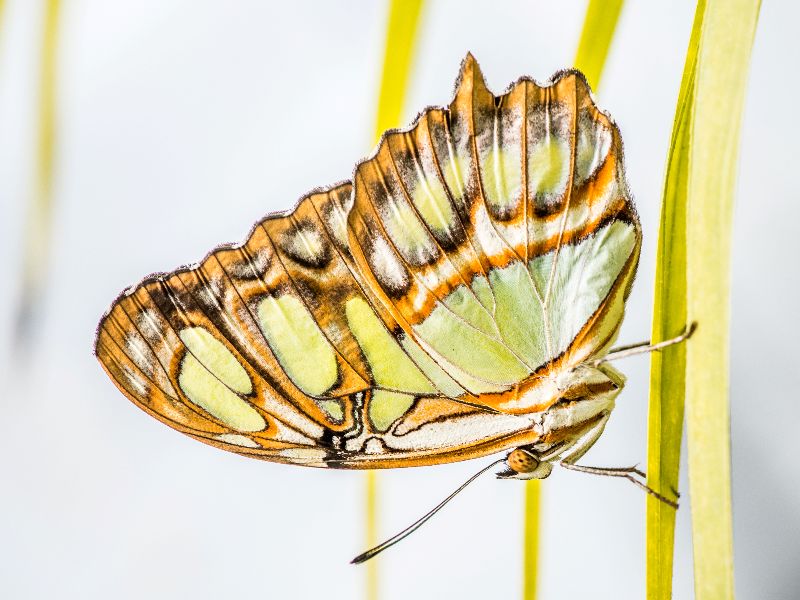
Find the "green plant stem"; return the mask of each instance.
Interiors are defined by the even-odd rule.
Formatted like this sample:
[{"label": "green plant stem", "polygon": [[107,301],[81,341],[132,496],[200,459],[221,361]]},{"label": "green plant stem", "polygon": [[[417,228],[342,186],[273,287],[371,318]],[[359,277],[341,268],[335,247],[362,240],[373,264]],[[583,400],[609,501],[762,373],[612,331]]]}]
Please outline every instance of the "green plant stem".
[{"label": "green plant stem", "polygon": [[524,533],[525,541],[523,567],[523,600],[534,600],[536,597],[538,580],[540,536],[541,502],[541,480],[531,480],[525,483],[525,517]]},{"label": "green plant stem", "polygon": [[[586,14],[575,60],[575,67],[583,71],[593,89],[598,90],[603,70],[620,12],[623,4],[623,0],[612,0],[608,2],[601,2],[597,0],[590,0]],[[525,515],[523,559],[523,600],[536,600],[539,576],[540,523],[541,515],[541,482],[537,480],[527,482],[525,489],[524,512]]]},{"label": "green plant stem", "polygon": [[574,62],[575,67],[583,72],[593,90],[598,89],[605,64],[623,4],[623,0],[589,0],[581,34]]},{"label": "green plant stem", "polygon": [[[375,123],[375,140],[379,139],[385,130],[399,126],[410,76],[416,37],[418,33],[423,0],[390,0],[389,5],[382,73]],[[378,474],[371,470],[365,476],[365,548],[372,548],[378,544],[380,492]],[[366,592],[365,597],[369,600],[377,600],[379,596],[379,585],[378,560],[374,559],[366,562],[365,581]]]},{"label": "green plant stem", "polygon": [[[682,331],[687,324],[686,221],[691,124],[697,54],[705,2],[701,0],[698,6],[686,58],[667,161],[658,243],[655,281],[652,337],[653,343],[673,337]],[[677,500],[681,443],[684,413],[686,360],[686,344],[679,344],[651,354],[647,473],[649,487]],[[646,535],[647,539],[646,572],[647,597],[652,600],[669,600],[672,596],[672,579],[676,510],[648,495],[647,500]]]},{"label": "green plant stem", "polygon": [[54,166],[56,127],[56,79],[60,0],[46,0],[44,14],[39,81],[38,127],[36,145],[36,169],[33,193],[31,195],[23,244],[22,279],[15,323],[17,342],[25,343],[32,318],[35,313],[46,279],[47,265],[50,248],[52,223]]}]

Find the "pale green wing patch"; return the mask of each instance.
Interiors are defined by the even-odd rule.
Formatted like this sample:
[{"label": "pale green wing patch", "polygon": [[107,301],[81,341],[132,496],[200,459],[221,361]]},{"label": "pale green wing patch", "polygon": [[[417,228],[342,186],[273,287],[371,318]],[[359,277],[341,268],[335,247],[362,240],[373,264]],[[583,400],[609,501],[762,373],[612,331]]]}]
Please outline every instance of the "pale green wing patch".
[{"label": "pale green wing patch", "polygon": [[537,297],[529,275],[522,263],[515,261],[506,267],[492,270],[489,274],[489,278],[496,302],[495,318],[500,329],[505,342],[527,365],[531,371],[544,364],[547,357],[544,330],[544,317],[541,303]]},{"label": "pale green wing patch", "polygon": [[443,300],[443,304],[455,314],[483,333],[495,339],[499,339],[500,335],[492,314],[488,312],[473,291],[468,289],[463,285],[458,287],[446,297]]},{"label": "pale green wing patch", "polygon": [[403,348],[436,387],[446,396],[452,398],[457,398],[465,393],[464,388],[460,385],[432,358],[415,342],[410,339],[405,333],[399,336],[400,342]]},{"label": "pale green wing patch", "polygon": [[[504,343],[489,337],[467,323],[445,307],[439,304],[423,322],[413,327],[413,332],[428,344],[447,361],[474,377],[487,382],[509,386],[515,384],[529,374],[529,370]],[[467,387],[467,382],[459,381],[461,385]],[[457,380],[457,374],[449,373]]]},{"label": "pale green wing patch", "polygon": [[556,136],[548,136],[531,147],[528,163],[528,178],[532,189],[536,190],[537,195],[546,196],[559,196],[564,193],[568,182],[571,169],[570,147],[568,143]]},{"label": "pale green wing patch", "polygon": [[478,300],[490,314],[494,314],[496,307],[494,296],[488,281],[486,277],[482,275],[477,275],[472,279],[471,287],[475,295]]},{"label": "pale green wing patch", "polygon": [[368,410],[370,419],[376,430],[383,432],[387,430],[391,424],[406,413],[412,405],[414,401],[414,396],[408,394],[387,390],[379,389],[373,391],[369,404]]},{"label": "pale green wing patch", "polygon": [[200,362],[191,354],[186,354],[182,362],[178,378],[179,385],[189,399],[235,431],[244,432],[255,432],[264,429],[266,425],[264,418],[247,402],[234,393]]},{"label": "pale green wing patch", "polygon": [[312,396],[322,395],[337,383],[338,372],[335,352],[302,302],[294,296],[284,295],[279,297],[268,296],[258,305],[258,319],[264,334],[279,361],[289,377],[299,389]]},{"label": "pale green wing patch", "polygon": [[369,363],[375,383],[379,386],[390,389],[422,394],[435,394],[436,390],[430,381],[404,351],[367,304],[362,298],[356,297],[346,302],[346,314],[348,323]]},{"label": "pale green wing patch", "polygon": [[413,202],[424,221],[430,225],[437,233],[448,232],[453,226],[456,216],[443,185],[439,179],[428,177],[419,169],[419,177],[411,196]]},{"label": "pale green wing patch", "polygon": [[253,388],[252,383],[243,366],[229,350],[207,330],[202,327],[191,327],[182,330],[179,336],[189,350],[199,362],[223,383],[234,391],[244,394],[250,394]]},{"label": "pale green wing patch", "polygon": [[[607,297],[614,283],[634,251],[637,240],[633,224],[618,220],[598,230],[595,234],[575,245],[568,244],[560,248],[547,311],[550,330],[553,338],[552,358],[561,354],[572,344],[579,332]],[[530,270],[535,279],[542,279],[552,266],[552,252],[531,261]]]},{"label": "pale green wing patch", "polygon": [[344,417],[344,413],[341,401],[331,399],[319,400],[319,406],[335,421],[342,421]]},{"label": "pale green wing patch", "polygon": [[522,186],[522,169],[520,152],[515,148],[507,150],[499,147],[493,147],[486,155],[482,165],[482,180],[485,197],[489,203],[494,214],[502,214],[515,210],[520,202]]}]

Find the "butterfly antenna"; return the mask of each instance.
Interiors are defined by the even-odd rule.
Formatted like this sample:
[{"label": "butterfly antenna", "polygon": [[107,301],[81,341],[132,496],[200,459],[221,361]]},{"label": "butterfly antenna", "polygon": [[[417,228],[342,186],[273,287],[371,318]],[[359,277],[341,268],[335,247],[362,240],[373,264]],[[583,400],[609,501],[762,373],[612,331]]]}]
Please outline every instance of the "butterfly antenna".
[{"label": "butterfly antenna", "polygon": [[457,495],[476,479],[497,465],[504,462],[505,458],[495,461],[480,470],[471,477],[435,507],[415,522],[403,530],[377,546],[359,555],[352,560],[350,564],[360,564],[374,557],[380,553],[404,539],[424,524]]}]

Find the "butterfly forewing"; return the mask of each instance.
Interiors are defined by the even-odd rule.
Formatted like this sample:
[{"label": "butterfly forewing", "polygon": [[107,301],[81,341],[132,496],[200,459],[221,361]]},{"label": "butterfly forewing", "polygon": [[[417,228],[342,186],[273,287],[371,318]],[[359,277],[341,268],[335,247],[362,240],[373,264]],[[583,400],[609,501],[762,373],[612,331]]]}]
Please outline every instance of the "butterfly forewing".
[{"label": "butterfly forewing", "polygon": [[198,266],[151,277],[119,297],[98,328],[96,356],[121,390],[145,411],[186,434],[230,451],[281,462],[348,468],[411,466],[466,459],[537,441],[533,418],[560,398],[554,386],[559,373],[606,352],[619,327],[639,253],[640,231],[624,180],[617,128],[596,108],[582,75],[566,72],[545,88],[523,78],[499,98],[490,93],[473,58],[466,58],[451,106],[425,110],[411,129],[386,133],[375,155],[357,166],[353,181],[308,195],[288,214],[269,217],[257,224],[244,244],[216,249]]},{"label": "butterfly forewing", "polygon": [[531,404],[519,403],[519,392],[531,376],[602,353],[615,336],[638,255],[640,228],[624,182],[617,129],[594,105],[583,76],[565,72],[551,86],[541,87],[524,78],[497,99],[488,91],[475,61],[466,59],[455,97],[448,110],[427,110],[409,132],[388,132],[374,158],[357,167],[354,182],[354,206],[350,213],[351,245],[359,267],[407,335],[425,349],[433,361],[482,404],[501,410],[531,411]]}]

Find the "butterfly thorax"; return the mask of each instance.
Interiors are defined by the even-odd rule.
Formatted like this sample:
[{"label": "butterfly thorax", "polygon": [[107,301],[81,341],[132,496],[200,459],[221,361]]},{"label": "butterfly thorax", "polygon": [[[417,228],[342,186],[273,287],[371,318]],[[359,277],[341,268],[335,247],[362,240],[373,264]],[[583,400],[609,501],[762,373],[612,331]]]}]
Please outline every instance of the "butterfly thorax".
[{"label": "butterfly thorax", "polygon": [[508,470],[499,475],[504,478],[538,479],[547,477],[552,470],[552,464],[563,461],[575,461],[588,451],[599,437],[614,406],[616,398],[624,385],[625,379],[621,373],[606,363],[594,366],[582,364],[553,378],[552,383],[559,393],[548,409],[533,414],[533,428],[537,434],[537,442],[514,449],[508,456],[506,462]]}]

